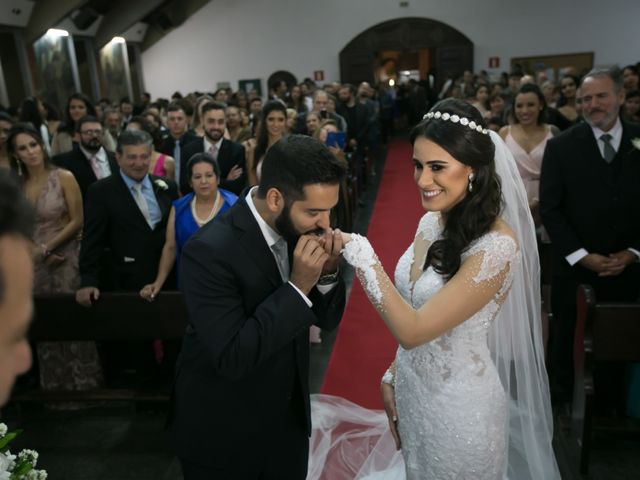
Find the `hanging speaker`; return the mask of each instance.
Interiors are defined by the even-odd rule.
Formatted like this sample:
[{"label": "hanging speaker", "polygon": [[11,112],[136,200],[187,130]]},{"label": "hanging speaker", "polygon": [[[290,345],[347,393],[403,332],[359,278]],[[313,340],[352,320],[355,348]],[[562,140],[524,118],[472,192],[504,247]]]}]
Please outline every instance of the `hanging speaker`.
[{"label": "hanging speaker", "polygon": [[92,9],[88,7],[85,7],[78,10],[73,14],[71,15],[71,19],[74,25],[80,30],[86,30],[98,19],[99,15]]}]

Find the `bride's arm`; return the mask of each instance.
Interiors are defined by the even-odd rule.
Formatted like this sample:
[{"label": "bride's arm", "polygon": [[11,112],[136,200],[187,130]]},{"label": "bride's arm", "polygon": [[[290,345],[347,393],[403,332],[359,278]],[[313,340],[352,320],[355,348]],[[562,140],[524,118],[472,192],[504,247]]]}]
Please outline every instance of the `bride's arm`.
[{"label": "bride's arm", "polygon": [[400,295],[383,269],[367,239],[358,235],[353,235],[344,250],[344,258],[356,268],[358,276],[367,294],[394,336],[404,349],[410,349],[431,341],[465,321],[480,310],[500,292],[507,279],[511,264],[517,255],[517,245],[511,237],[505,235],[495,236],[487,247],[468,256],[461,265],[459,270],[439,291],[417,310],[407,303]]}]

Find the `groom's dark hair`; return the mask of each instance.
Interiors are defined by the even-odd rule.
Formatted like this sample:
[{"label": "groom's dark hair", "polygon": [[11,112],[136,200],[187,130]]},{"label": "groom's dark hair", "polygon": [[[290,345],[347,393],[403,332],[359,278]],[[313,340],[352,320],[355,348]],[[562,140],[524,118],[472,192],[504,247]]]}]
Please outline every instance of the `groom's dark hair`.
[{"label": "groom's dark hair", "polygon": [[287,202],[304,200],[305,196],[303,188],[308,185],[319,184],[335,185],[340,183],[346,175],[346,167],[331,152],[326,146],[317,140],[305,135],[290,135],[279,140],[268,150],[262,165],[261,177],[257,194],[259,198],[265,198],[269,189],[276,188],[281,192]]}]

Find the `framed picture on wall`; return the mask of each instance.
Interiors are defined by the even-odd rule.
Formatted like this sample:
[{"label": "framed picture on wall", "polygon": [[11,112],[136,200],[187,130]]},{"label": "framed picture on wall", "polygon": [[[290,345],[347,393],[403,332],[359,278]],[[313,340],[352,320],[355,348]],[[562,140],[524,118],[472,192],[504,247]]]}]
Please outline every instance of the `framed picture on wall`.
[{"label": "framed picture on wall", "polygon": [[568,69],[573,69],[579,75],[583,75],[593,68],[593,62],[594,56],[593,52],[587,52],[583,53],[579,53],[555,55],[547,55],[511,58],[511,67],[512,69],[517,65],[521,66],[525,73],[534,73],[542,71],[546,72],[549,79],[556,81],[561,78]]},{"label": "framed picture on wall", "polygon": [[44,100],[56,106],[60,111],[64,111],[67,98],[70,93],[81,91],[76,70],[74,75],[74,69],[77,69],[73,40],[72,36],[62,34],[54,30],[53,33],[48,32],[32,44],[40,76],[38,92]]},{"label": "framed picture on wall", "polygon": [[100,50],[99,55],[101,71],[102,89],[106,97],[115,103],[126,97],[133,101],[133,95],[130,72],[127,48],[125,42],[121,42],[111,41]]},{"label": "framed picture on wall", "polygon": [[249,94],[254,89],[258,97],[262,97],[263,95],[262,87],[261,83],[261,79],[243,79],[238,81],[238,90],[242,90]]}]

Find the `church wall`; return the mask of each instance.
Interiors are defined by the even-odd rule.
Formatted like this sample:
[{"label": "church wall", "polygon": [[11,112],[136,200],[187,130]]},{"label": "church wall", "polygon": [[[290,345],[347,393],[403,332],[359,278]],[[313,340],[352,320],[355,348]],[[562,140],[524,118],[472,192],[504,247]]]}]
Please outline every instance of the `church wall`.
[{"label": "church wall", "polygon": [[[446,23],[464,33],[475,44],[474,71],[484,69],[494,74],[509,69],[511,57],[573,53],[593,51],[595,65],[625,64],[640,61],[640,51],[631,40],[635,37],[637,18],[640,11],[636,0],[611,0],[605,4],[599,0],[583,0],[576,2],[553,0],[524,1],[520,0],[409,0],[409,7],[400,7],[398,0],[212,0],[183,24],[144,52],[142,56],[146,86],[153,96],[169,96],[177,89],[183,92],[214,90],[217,82],[229,81],[234,90],[238,88],[238,79],[261,78],[264,92],[268,75],[278,70],[288,70],[301,81],[304,77],[313,77],[313,71],[324,70],[325,81],[339,80],[339,52],[346,44],[360,33],[374,25],[392,19],[406,17],[426,17]],[[489,57],[500,57],[500,68],[492,70],[487,67]]]}]

